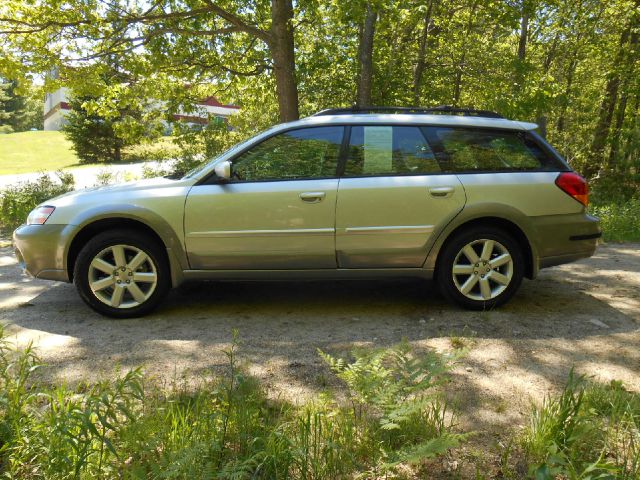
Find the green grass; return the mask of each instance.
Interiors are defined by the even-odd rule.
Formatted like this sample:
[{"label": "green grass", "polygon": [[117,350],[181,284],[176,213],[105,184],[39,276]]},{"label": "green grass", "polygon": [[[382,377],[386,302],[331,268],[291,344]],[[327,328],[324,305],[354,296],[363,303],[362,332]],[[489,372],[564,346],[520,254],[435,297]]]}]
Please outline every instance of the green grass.
[{"label": "green grass", "polygon": [[180,385],[163,388],[150,385],[140,370],[133,370],[115,380],[80,385],[74,389],[59,385],[51,387],[39,383],[33,373],[42,367],[33,348],[18,349],[3,336],[0,327],[0,478],[63,480],[68,479],[295,479],[324,480],[354,478],[394,478],[400,466],[405,471],[413,465],[444,454],[467,438],[453,432],[439,387],[456,357],[435,353],[417,354],[406,345],[354,354],[355,360],[345,361],[320,353],[330,368],[344,383],[349,403],[336,402],[328,393],[300,406],[270,399],[256,379],[247,374],[238,357],[237,333],[231,347],[225,351],[227,361],[224,373],[190,388]]},{"label": "green grass", "polygon": [[71,147],[71,143],[65,138],[63,133],[58,131],[29,131],[16,133],[0,135],[0,175],[28,173],[43,171],[52,171],[78,165],[79,161]]}]

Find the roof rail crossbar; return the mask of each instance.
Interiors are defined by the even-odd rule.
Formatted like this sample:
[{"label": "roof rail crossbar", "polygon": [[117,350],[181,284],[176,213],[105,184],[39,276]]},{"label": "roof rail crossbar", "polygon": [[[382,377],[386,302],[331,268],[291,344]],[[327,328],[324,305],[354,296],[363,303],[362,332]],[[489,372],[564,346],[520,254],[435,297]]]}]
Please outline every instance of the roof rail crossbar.
[{"label": "roof rail crossbar", "polygon": [[382,106],[360,107],[352,107],[332,108],[323,110],[316,113],[312,116],[339,115],[365,113],[375,113],[418,114],[445,114],[494,118],[505,118],[496,112],[485,110],[480,110],[468,108],[461,108],[444,105],[433,107],[396,107]]}]

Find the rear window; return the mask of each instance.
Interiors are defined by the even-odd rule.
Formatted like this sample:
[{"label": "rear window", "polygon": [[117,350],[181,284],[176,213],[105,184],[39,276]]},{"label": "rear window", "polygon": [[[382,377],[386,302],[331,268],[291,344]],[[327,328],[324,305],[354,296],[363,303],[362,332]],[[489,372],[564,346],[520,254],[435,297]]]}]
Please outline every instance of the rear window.
[{"label": "rear window", "polygon": [[528,138],[524,132],[519,132],[463,128],[425,127],[424,131],[436,154],[438,160],[444,171],[461,172],[523,171],[558,170],[558,164],[532,140]]}]

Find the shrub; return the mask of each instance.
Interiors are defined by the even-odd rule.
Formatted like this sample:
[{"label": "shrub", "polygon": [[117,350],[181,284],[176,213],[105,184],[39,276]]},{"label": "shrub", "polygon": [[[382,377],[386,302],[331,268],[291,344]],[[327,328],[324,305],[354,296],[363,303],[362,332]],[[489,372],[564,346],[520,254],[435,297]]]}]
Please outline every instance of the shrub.
[{"label": "shrub", "polygon": [[[25,479],[110,478],[182,478],[327,479],[352,478],[358,475],[377,478],[379,473],[393,471],[400,461],[415,461],[443,453],[463,438],[447,432],[444,420],[444,405],[433,390],[443,377],[449,359],[433,353],[421,358],[404,346],[360,356],[351,364],[323,355],[348,385],[354,407],[343,407],[327,396],[300,406],[269,400],[258,382],[244,371],[237,357],[237,336],[234,332],[234,341],[226,353],[228,361],[224,375],[204,382],[193,390],[174,385],[168,390],[148,385],[141,370],[134,370],[116,380],[81,386],[74,391],[64,386],[45,387],[30,376],[39,363],[31,349],[17,350],[4,339],[0,340],[0,476]],[[393,387],[391,379],[400,379],[410,371],[415,376]]]},{"label": "shrub", "polygon": [[101,169],[96,175],[94,185],[95,187],[104,186],[123,183],[126,182],[138,180],[139,177],[135,174],[131,172],[127,171],[121,172],[114,172],[108,169]]},{"label": "shrub", "polygon": [[180,156],[180,149],[170,138],[162,138],[152,143],[143,143],[136,145],[125,147],[122,152],[122,160],[125,162],[135,162],[158,161],[174,160]]},{"label": "shrub", "polygon": [[177,160],[164,162],[158,165],[146,164],[143,166],[142,173],[143,178],[151,178],[164,176],[168,176],[172,178],[181,178],[189,171],[203,164],[203,161],[192,157],[182,157]]},{"label": "shrub", "polygon": [[182,157],[176,160],[164,162],[155,165],[153,164],[145,164],[142,169],[142,174],[143,178],[150,178],[166,176],[177,179],[182,177],[191,170],[202,165],[205,162],[196,158],[187,156],[188,157]]},{"label": "shrub", "polygon": [[576,377],[572,372],[562,393],[556,397],[548,397],[540,408],[533,408],[531,421],[524,438],[524,447],[530,466],[530,474],[539,480],[556,478],[579,479],[637,479],[640,475],[640,395],[625,390],[620,382],[611,382],[608,386],[586,381],[583,377]]},{"label": "shrub", "polygon": [[43,174],[35,180],[22,183],[6,187],[0,192],[0,229],[12,229],[18,226],[25,221],[31,210],[41,203],[49,199],[73,190],[74,184],[74,179],[73,174],[60,171],[56,171],[54,180],[49,174]]},{"label": "shrub", "polygon": [[127,143],[124,138],[117,134],[115,126],[119,119],[113,120],[104,118],[94,113],[90,113],[84,106],[84,102],[90,99],[74,98],[70,100],[71,108],[66,116],[66,122],[63,128],[66,138],[72,142],[74,150],[82,163],[113,162],[121,162],[121,150]]},{"label": "shrub", "polygon": [[621,242],[626,241],[640,241],[640,198],[633,198],[622,203],[614,203],[602,205],[592,205],[589,211],[600,219],[605,241]]},{"label": "shrub", "polygon": [[590,182],[591,194],[591,200],[594,205],[622,204],[631,199],[638,196],[640,189],[640,173],[603,171]]}]

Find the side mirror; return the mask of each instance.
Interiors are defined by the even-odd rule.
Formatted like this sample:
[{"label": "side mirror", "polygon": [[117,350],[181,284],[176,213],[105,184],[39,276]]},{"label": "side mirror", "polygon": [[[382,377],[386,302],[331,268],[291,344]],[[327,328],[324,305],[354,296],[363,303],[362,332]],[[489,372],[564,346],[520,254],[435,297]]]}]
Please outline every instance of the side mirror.
[{"label": "side mirror", "polygon": [[215,166],[214,170],[216,175],[221,179],[227,180],[231,179],[231,162],[227,161],[223,161]]}]

